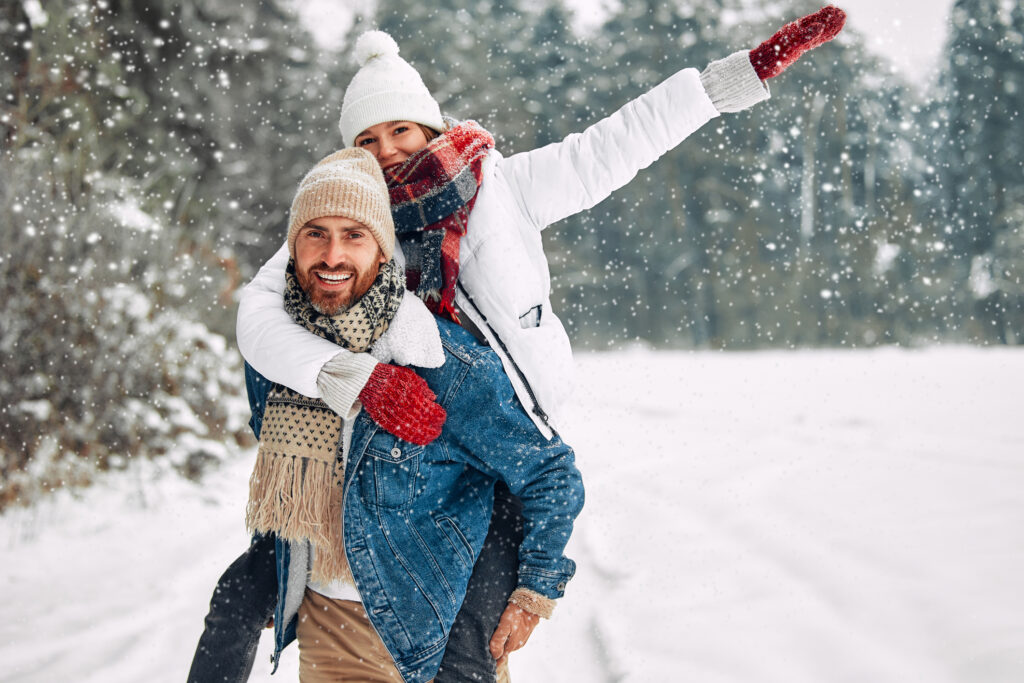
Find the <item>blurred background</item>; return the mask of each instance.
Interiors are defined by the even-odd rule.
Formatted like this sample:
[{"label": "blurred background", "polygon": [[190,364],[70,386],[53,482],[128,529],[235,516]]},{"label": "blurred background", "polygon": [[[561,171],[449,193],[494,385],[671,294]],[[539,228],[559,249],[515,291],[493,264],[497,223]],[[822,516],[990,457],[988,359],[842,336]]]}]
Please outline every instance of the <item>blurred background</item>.
[{"label": "blurred background", "polygon": [[[165,458],[187,477],[197,477],[224,458],[226,443],[247,443],[241,365],[233,340],[236,292],[282,241],[293,188],[312,163],[341,145],[336,123],[344,87],[355,70],[345,51],[355,36],[373,26],[390,32],[450,116],[475,119],[494,133],[504,154],[531,149],[582,130],[682,67],[697,67],[762,41],[783,23],[820,7],[820,3],[741,0],[597,3],[545,0],[330,3],[236,2],[225,0],[5,0],[0,7],[0,397],[0,508],[31,503],[53,488],[82,484],[138,458]],[[773,99],[749,112],[717,118],[595,209],[557,224],[543,234],[553,277],[553,297],[578,351],[624,348],[741,350],[1021,344],[1024,339],[1024,147],[1024,7],[1000,0],[907,4],[892,21],[876,3],[850,3],[851,21],[842,35],[772,83]]]}]

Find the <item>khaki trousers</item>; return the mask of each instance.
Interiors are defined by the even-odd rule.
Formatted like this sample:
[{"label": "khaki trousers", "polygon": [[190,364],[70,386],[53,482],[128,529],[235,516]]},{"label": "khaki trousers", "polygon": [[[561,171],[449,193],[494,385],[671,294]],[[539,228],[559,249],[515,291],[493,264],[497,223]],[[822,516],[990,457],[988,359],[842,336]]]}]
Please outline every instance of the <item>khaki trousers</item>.
[{"label": "khaki trousers", "polygon": [[307,589],[298,614],[297,636],[299,651],[299,678],[302,683],[325,683],[339,681],[356,681],[370,683],[387,683],[403,681],[389,653],[368,619],[361,603],[353,601],[334,600]]}]

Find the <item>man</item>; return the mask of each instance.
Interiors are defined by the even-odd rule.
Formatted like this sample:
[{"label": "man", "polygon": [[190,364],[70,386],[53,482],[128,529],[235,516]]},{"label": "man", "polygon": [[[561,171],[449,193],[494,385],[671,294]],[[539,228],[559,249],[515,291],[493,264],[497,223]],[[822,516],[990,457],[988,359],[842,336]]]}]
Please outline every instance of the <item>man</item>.
[{"label": "man", "polygon": [[495,482],[501,480],[522,500],[525,523],[516,589],[509,599],[493,649],[501,656],[525,641],[539,616],[548,616],[576,567],[562,553],[584,498],[572,451],[558,439],[545,440],[517,400],[497,356],[457,325],[434,318],[416,296],[406,296],[402,270],[392,258],[395,238],[387,189],[377,161],[364,150],[347,149],[325,158],[303,180],[292,206],[285,306],[295,320],[322,337],[356,352],[367,350],[382,363],[416,368],[447,418],[439,437],[424,446],[404,441],[380,429],[355,399],[347,414],[337,415],[322,402],[253,376],[249,395],[255,406],[253,427],[261,439],[246,521],[254,532],[274,535],[278,578],[275,615],[275,661],[284,646],[298,636],[302,680],[388,680],[427,681],[435,675],[471,572],[489,527]]}]

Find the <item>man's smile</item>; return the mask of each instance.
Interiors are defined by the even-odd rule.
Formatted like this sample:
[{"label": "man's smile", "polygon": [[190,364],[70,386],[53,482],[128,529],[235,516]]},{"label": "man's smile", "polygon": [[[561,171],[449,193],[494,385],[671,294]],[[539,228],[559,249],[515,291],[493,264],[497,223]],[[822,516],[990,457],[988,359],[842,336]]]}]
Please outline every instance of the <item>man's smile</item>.
[{"label": "man's smile", "polygon": [[346,285],[349,280],[353,277],[353,273],[349,272],[341,273],[333,273],[318,271],[314,273],[319,285],[327,289],[340,289]]}]

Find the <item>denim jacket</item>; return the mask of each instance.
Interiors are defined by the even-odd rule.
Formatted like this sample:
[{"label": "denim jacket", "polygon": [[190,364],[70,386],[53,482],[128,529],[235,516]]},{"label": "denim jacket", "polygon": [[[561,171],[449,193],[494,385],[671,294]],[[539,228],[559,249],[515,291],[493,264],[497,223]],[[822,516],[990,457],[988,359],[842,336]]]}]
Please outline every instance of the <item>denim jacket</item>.
[{"label": "denim jacket", "polygon": [[[445,362],[437,368],[415,367],[449,415],[440,437],[425,447],[405,442],[378,427],[361,408],[353,420],[344,480],[343,520],[347,559],[368,616],[407,682],[429,681],[437,672],[451,627],[465,595],[467,583],[489,528],[495,482],[502,479],[523,502],[525,534],[520,550],[518,585],[552,599],[561,597],[576,565],[562,554],[585,497],[572,450],[557,437],[547,440],[536,428],[519,401],[497,355],[456,324],[435,319],[436,327],[421,334],[439,334]],[[295,638],[296,614],[305,589],[308,554],[307,544],[278,541],[276,546],[279,592],[275,616],[275,669],[281,650]],[[264,404],[272,384],[246,365],[253,431],[259,434]]]}]

